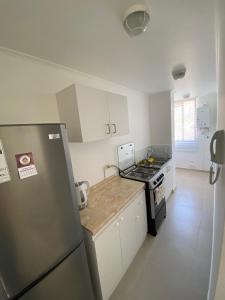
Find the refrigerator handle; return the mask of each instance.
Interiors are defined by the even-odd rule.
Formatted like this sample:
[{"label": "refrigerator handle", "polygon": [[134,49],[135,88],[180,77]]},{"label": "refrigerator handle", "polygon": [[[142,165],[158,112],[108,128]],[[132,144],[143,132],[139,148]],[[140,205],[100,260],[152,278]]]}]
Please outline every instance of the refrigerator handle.
[{"label": "refrigerator handle", "polygon": [[224,130],[218,130],[220,131],[216,131],[213,136],[210,143],[210,147],[211,161],[216,163],[219,164],[223,164],[224,162],[224,154],[225,134]]},{"label": "refrigerator handle", "polygon": [[213,167],[213,163],[210,168],[210,174],[209,181],[211,185],[214,185],[217,181],[219,177],[220,173],[221,170],[219,166],[217,167],[216,174],[215,178],[213,178],[215,173]]}]

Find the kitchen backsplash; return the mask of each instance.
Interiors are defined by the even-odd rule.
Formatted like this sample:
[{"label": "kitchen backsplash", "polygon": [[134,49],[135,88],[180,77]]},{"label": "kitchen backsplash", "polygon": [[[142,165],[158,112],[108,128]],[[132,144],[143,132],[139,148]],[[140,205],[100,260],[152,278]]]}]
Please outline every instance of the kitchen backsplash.
[{"label": "kitchen backsplash", "polygon": [[149,146],[140,150],[136,150],[135,153],[135,161],[138,162],[150,156],[150,155],[161,158],[171,158],[172,156],[172,149],[171,145],[153,145]]},{"label": "kitchen backsplash", "polygon": [[155,156],[161,158],[171,158],[172,156],[172,146],[170,145],[150,145],[152,146],[148,147],[148,156],[153,155],[151,156]]}]

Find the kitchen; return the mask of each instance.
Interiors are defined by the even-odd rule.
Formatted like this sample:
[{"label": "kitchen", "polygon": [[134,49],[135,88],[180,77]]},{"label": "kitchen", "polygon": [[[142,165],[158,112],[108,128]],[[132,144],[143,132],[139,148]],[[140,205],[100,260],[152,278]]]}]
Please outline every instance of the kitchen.
[{"label": "kitchen", "polygon": [[[74,174],[76,181],[88,180],[91,186],[101,182],[104,178],[104,172],[107,178],[117,172],[114,168],[104,169],[106,165],[111,165],[118,164],[117,151],[117,146],[133,142],[135,143],[135,147],[138,157],[143,155],[142,151],[151,145],[166,145],[172,142],[172,132],[172,127],[168,125],[168,119],[171,120],[168,107],[171,106],[171,91],[154,93],[149,96],[145,93],[134,90],[101,78],[74,70],[74,69],[50,62],[33,56],[39,56],[27,50],[28,55],[20,53],[26,51],[13,45],[5,41],[2,45],[8,48],[17,49],[17,52],[5,48],[1,48],[0,59],[1,70],[0,74],[1,80],[1,97],[3,100],[0,113],[1,124],[30,123],[54,123],[60,121],[60,113],[58,110],[56,99],[56,94],[74,83],[122,96],[127,98],[127,111],[129,123],[129,133],[125,135],[112,137],[105,139],[92,141],[87,143],[72,143],[69,145]],[[157,108],[151,109],[152,106],[156,105],[161,101],[153,102],[157,97],[163,99],[168,106],[165,110],[161,111],[157,118]],[[160,120],[160,126],[154,126],[151,122]],[[2,33],[2,41],[6,37]],[[87,106],[85,110],[93,109]],[[95,72],[90,72],[90,74],[95,74]],[[161,113],[165,113],[163,118]],[[79,68],[79,62],[76,69]],[[157,139],[161,137],[162,141]],[[166,131],[165,135],[161,134]]]}]

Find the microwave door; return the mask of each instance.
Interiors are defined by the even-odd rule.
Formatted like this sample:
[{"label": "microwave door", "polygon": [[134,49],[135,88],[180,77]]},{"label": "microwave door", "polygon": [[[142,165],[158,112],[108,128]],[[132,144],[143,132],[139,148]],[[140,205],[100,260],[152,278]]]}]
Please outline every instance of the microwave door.
[{"label": "microwave door", "polygon": [[[210,150],[211,160],[212,164],[210,168],[210,176],[209,181],[211,185],[214,185],[217,181],[219,177],[221,169],[221,165],[225,164],[224,163],[224,147],[225,135],[224,130],[219,130],[221,131],[216,131],[213,136],[210,143]],[[216,166],[213,165],[216,164]]]}]

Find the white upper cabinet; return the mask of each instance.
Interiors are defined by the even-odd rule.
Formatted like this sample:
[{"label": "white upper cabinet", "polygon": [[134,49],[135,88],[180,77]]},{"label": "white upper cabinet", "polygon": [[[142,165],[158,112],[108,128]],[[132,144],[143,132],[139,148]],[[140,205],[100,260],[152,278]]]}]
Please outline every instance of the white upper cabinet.
[{"label": "white upper cabinet", "polygon": [[82,136],[83,141],[91,141],[98,140],[106,138],[109,134],[110,129],[108,124],[109,122],[109,114],[108,105],[106,100],[107,92],[92,88],[80,85],[76,85],[76,93],[80,120]]},{"label": "white upper cabinet", "polygon": [[90,87],[78,84],[74,84],[59,92],[58,92],[56,96],[59,110],[60,122],[66,123],[70,142],[86,142],[100,140],[116,135],[124,135],[129,133],[128,112],[127,101],[126,97]]},{"label": "white upper cabinet", "polygon": [[111,135],[115,136],[116,135],[127,135],[129,132],[128,108],[126,97],[118,94],[108,93],[108,101],[110,117]]}]

